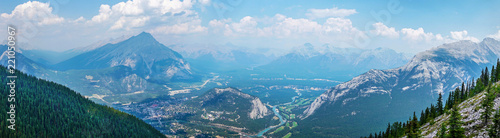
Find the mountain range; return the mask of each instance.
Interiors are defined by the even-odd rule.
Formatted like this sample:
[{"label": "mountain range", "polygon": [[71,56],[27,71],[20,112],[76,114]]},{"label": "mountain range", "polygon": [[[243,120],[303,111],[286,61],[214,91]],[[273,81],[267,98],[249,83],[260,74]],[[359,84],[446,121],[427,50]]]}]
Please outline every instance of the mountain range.
[{"label": "mountain range", "polygon": [[257,67],[258,69],[277,74],[300,77],[327,77],[331,79],[335,79],[344,81],[358,75],[371,69],[388,69],[398,67],[407,63],[408,59],[404,54],[395,52],[394,50],[385,48],[368,49],[352,48],[342,48],[336,47],[326,44],[322,46],[314,46],[309,43],[304,44],[304,45],[296,47],[289,53],[280,57],[273,61],[265,65]]},{"label": "mountain range", "polygon": [[299,126],[304,128],[313,127],[316,135],[325,137],[355,137],[367,135],[369,131],[381,130],[384,126],[371,125],[374,124],[383,124],[397,120],[403,120],[414,111],[422,110],[428,105],[435,102],[436,97],[440,92],[447,97],[447,92],[455,88],[462,82],[466,82],[477,76],[481,73],[481,67],[492,66],[500,55],[500,42],[491,38],[485,38],[482,42],[476,43],[469,41],[461,41],[442,45],[415,55],[411,61],[405,65],[397,68],[385,70],[371,70],[346,82],[336,86],[322,94],[311,103],[303,113],[301,117],[303,125]]},{"label": "mountain range", "polygon": [[[25,50],[17,49],[16,57],[17,67],[19,70],[42,79],[53,81],[69,87],[75,90],[97,102],[108,104],[119,101],[124,102],[135,101],[160,95],[168,94],[171,89],[182,89],[175,83],[180,82],[198,82],[200,78],[199,75],[192,73],[190,65],[185,61],[181,55],[158,42],[154,38],[151,34],[144,32],[120,42],[109,43],[105,45],[86,48],[87,51],[72,51],[80,54],[54,65],[44,64],[34,61],[29,58],[24,56],[24,54],[35,54],[30,57],[40,57],[47,53],[34,50]],[[7,66],[7,58],[4,52],[0,58],[3,66]],[[6,46],[1,47],[5,52]]]},{"label": "mountain range", "polygon": [[[191,53],[182,51],[187,55],[186,59],[171,48],[180,48],[175,46],[165,46],[157,41],[151,34],[144,32],[125,40],[81,50],[79,54],[54,65],[50,65],[48,61],[42,64],[42,60],[34,61],[23,55],[28,54],[33,58],[37,52],[32,50],[25,52],[19,49],[16,58],[18,62],[18,69],[29,74],[65,85],[79,92],[92,100],[106,103],[118,101],[140,101],[144,99],[169,94],[171,90],[184,89],[179,83],[193,84],[200,81],[200,77],[214,71],[219,73],[245,71],[284,76],[333,78],[348,81],[333,87],[316,98],[311,104],[287,111],[293,117],[287,116],[295,125],[289,128],[291,136],[334,137],[359,137],[385,128],[385,123],[404,120],[414,111],[422,110],[434,101],[440,92],[446,97],[449,91],[479,75],[482,67],[492,66],[500,55],[500,42],[491,38],[485,38],[482,42],[462,41],[445,44],[417,54],[410,61],[405,55],[390,49],[380,48],[374,49],[340,48],[327,45],[316,47],[307,43],[294,49],[290,53],[272,60],[266,54],[235,50],[201,50]],[[203,94],[184,103],[182,107],[193,109],[195,113],[187,116],[190,122],[197,122],[244,134],[254,134],[269,126],[278,124],[277,120],[269,121],[273,118],[272,111],[256,97],[246,94],[235,88],[214,88]],[[0,58],[2,65],[6,65],[7,57],[5,51]],[[291,120],[296,115],[299,119]],[[277,133],[272,136],[277,136],[282,133]],[[279,110],[286,110],[286,106]],[[4,51],[7,46],[2,46]]]},{"label": "mountain range", "polygon": [[276,58],[275,55],[269,54],[265,54],[267,50],[254,50],[247,48],[242,48],[229,43],[224,45],[209,45],[205,44],[189,45],[173,45],[167,46],[178,52],[193,66],[193,69],[203,73],[209,73],[211,72],[222,73],[230,71],[239,70],[251,69],[254,67],[266,64],[272,61]]}]

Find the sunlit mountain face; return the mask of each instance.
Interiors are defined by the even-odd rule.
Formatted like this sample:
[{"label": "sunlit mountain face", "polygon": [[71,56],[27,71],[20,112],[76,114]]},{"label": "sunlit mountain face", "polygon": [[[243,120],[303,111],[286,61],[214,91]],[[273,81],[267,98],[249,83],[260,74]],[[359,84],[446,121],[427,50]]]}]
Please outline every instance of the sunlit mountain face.
[{"label": "sunlit mountain face", "polygon": [[500,20],[495,13],[500,13],[499,1],[478,2],[472,1],[301,1],[162,0],[57,1],[10,1],[0,2],[0,50],[1,79],[6,90],[0,97],[6,104],[0,108],[9,111],[0,123],[9,127],[0,128],[0,137],[73,137],[77,136],[94,137],[342,137],[500,137],[500,115],[494,115],[499,106],[497,83],[500,73]]}]

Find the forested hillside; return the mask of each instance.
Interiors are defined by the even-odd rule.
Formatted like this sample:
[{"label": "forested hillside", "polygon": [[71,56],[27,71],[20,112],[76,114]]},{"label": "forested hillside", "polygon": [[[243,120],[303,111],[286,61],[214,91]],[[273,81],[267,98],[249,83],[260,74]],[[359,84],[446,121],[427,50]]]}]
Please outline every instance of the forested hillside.
[{"label": "forested hillside", "polygon": [[478,137],[500,137],[500,114],[499,110],[500,102],[500,85],[496,82],[500,81],[500,61],[497,61],[496,67],[492,65],[491,72],[487,67],[481,71],[481,76],[476,80],[465,82],[450,93],[445,103],[441,94],[439,94],[436,105],[431,104],[427,109],[420,111],[420,116],[418,116],[418,112],[414,112],[407,122],[399,122],[389,123],[387,129],[383,131],[369,135],[368,138],[381,138],[404,137],[414,138],[421,137],[437,137],[442,138],[446,137],[453,138]]},{"label": "forested hillside", "polygon": [[160,132],[141,120],[133,116],[106,106],[99,105],[83,97],[74,91],[60,84],[39,79],[35,77],[16,71],[15,75],[17,76],[16,82],[15,109],[15,130],[12,130],[7,127],[11,123],[6,120],[11,117],[6,112],[10,110],[10,102],[8,102],[10,86],[6,84],[11,80],[6,78],[9,74],[4,66],[0,66],[0,87],[1,91],[0,98],[1,103],[0,110],[4,112],[0,114],[0,137],[142,137],[140,138],[165,137]]}]

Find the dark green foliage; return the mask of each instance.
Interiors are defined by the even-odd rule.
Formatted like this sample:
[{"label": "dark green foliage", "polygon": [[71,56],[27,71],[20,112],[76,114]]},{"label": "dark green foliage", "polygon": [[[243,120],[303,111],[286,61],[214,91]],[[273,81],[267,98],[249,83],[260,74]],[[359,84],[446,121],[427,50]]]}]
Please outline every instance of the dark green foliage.
[{"label": "dark green foliage", "polygon": [[437,110],[438,114],[442,114],[443,112],[443,108],[442,95],[440,92],[439,95],[437,105]]},{"label": "dark green foliage", "polygon": [[465,131],[463,127],[462,129],[463,122],[461,121],[462,117],[458,110],[459,110],[458,107],[454,106],[452,109],[451,115],[449,121],[449,136],[453,138],[463,138],[466,136],[464,135]]},{"label": "dark green foliage", "polygon": [[488,86],[487,91],[486,97],[483,101],[481,105],[481,107],[486,111],[482,112],[481,117],[483,120],[483,124],[486,125],[487,125],[488,120],[489,120],[492,113],[493,102],[495,98],[495,93],[491,91],[491,88],[489,87]]},{"label": "dark green foliage", "polygon": [[414,111],[413,118],[409,123],[409,127],[410,126],[407,130],[408,135],[407,133],[408,138],[418,138],[420,137],[420,133],[419,128],[420,126],[417,118],[415,114],[415,113]]},{"label": "dark green foliage", "polygon": [[496,82],[497,78],[496,80],[497,75],[496,77],[497,73],[496,72],[495,66],[492,66],[491,75],[491,80],[489,81],[494,82]]},{"label": "dark green foliage", "polygon": [[490,79],[488,78],[490,78],[487,66],[484,72],[483,79],[484,80],[482,80],[484,84],[484,86],[488,86],[489,84]]},{"label": "dark green foliage", "polygon": [[489,133],[488,133],[490,137],[495,138],[496,138],[500,137],[500,112],[498,109],[495,114],[493,119],[493,123],[489,130]]},{"label": "dark green foliage", "polygon": [[437,135],[438,138],[445,138],[446,136],[446,126],[443,122],[443,125],[442,123],[439,131]]},{"label": "dark green foliage", "polygon": [[[446,113],[446,111],[451,110],[452,113],[449,124],[447,124],[451,126],[448,132],[451,134],[446,135],[447,130],[445,124],[442,124],[440,129],[438,133],[438,138],[447,137],[465,137],[464,130],[461,126],[464,123],[460,121],[461,117],[460,113],[457,111],[456,106],[462,102],[482,91],[486,88],[488,92],[487,97],[483,103],[485,108],[489,105],[490,109],[484,109],[490,111],[488,117],[491,115],[491,107],[493,107],[492,103],[495,98],[496,94],[495,92],[489,92],[490,79],[489,75],[498,77],[492,77],[491,82],[498,81],[498,78],[500,78],[500,70],[498,67],[492,71],[492,75],[488,73],[487,68],[482,71],[481,75],[476,82],[472,81],[466,83],[464,82],[461,87],[457,87],[455,90],[450,92],[447,100],[443,106],[442,95],[440,92],[437,102],[436,107],[432,104],[424,110],[421,111],[420,121],[418,120],[414,113],[413,117],[410,117],[406,123],[398,122],[393,123],[392,127],[389,133],[391,137],[401,137],[406,135],[410,138],[415,137],[419,137],[420,131],[417,129],[422,125],[427,123],[437,117]],[[499,123],[497,130],[500,135],[500,118],[495,117]],[[389,138],[389,135],[381,135],[385,138]],[[497,65],[500,65],[500,61],[497,61]],[[489,104],[484,104],[487,102]]]},{"label": "dark green foliage", "polygon": [[500,67],[499,69],[500,65],[500,59],[497,59],[497,63],[496,68],[497,66],[496,71],[495,77],[496,75],[495,80],[494,82],[497,82],[499,80],[500,76]]},{"label": "dark green foliage", "polygon": [[[7,114],[3,113],[0,116],[2,126],[0,129],[0,137],[141,137],[165,137],[160,132],[136,117],[114,109],[110,107],[99,105],[85,98],[81,95],[62,85],[36,78],[17,71],[16,88],[17,86],[16,99],[16,132],[7,128]],[[7,111],[10,103],[7,102],[8,89],[6,76],[10,75],[5,67],[0,67],[0,84],[1,93],[0,100],[3,104],[0,108],[3,111]]]}]

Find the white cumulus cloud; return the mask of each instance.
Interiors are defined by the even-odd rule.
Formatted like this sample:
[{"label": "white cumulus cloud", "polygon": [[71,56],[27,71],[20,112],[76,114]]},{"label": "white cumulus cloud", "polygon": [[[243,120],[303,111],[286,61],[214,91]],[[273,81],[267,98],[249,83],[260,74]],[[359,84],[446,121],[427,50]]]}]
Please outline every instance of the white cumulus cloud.
[{"label": "white cumulus cloud", "polygon": [[450,32],[451,36],[451,39],[456,40],[470,40],[474,42],[479,42],[479,40],[478,39],[474,37],[468,36],[468,32],[465,30],[461,31],[454,31]]},{"label": "white cumulus cloud", "polygon": [[492,35],[489,35],[487,36],[495,39],[500,40],[500,31],[499,29],[497,33]]},{"label": "white cumulus cloud", "polygon": [[15,7],[11,14],[6,13],[2,13],[0,16],[1,16],[3,21],[7,21],[12,24],[13,23],[17,24],[25,22],[31,22],[36,24],[37,25],[46,25],[57,24],[63,22],[64,22],[65,19],[56,15],[52,13],[52,7],[50,7],[49,3],[44,3],[36,1],[29,1],[27,2],[19,5]]},{"label": "white cumulus cloud", "polygon": [[140,30],[138,31],[153,29],[149,26],[154,26],[153,28],[160,30],[153,30],[153,32],[168,34],[185,34],[199,32],[207,29],[201,25],[201,22],[197,21],[199,18],[196,12],[192,10],[194,2],[190,0],[167,0],[169,1],[161,0],[130,0],[132,1],[120,2],[112,6],[103,4],[99,10],[99,14],[92,17],[93,18],[86,23],[90,25],[99,25],[113,31],[122,30],[128,31],[130,30]]},{"label": "white cumulus cloud", "polygon": [[415,29],[409,28],[405,28],[401,29],[401,32],[403,36],[404,34],[404,38],[413,41],[424,41],[428,42],[436,40],[438,41],[442,41],[444,39],[441,34],[434,35],[433,33],[429,32],[425,32],[423,28],[419,27],[421,28]]},{"label": "white cumulus cloud", "polygon": [[238,21],[234,22],[230,19],[216,20],[214,19],[209,22],[211,33],[220,34],[232,37],[236,36],[241,37],[266,38],[291,39],[313,41],[319,41],[327,43],[337,43],[350,41],[358,35],[363,35],[364,33],[352,26],[352,21],[349,19],[338,17],[329,18],[322,24],[319,23],[310,19],[286,17],[285,15],[277,14],[270,18],[268,17],[260,18],[248,16],[244,17]]},{"label": "white cumulus cloud", "polygon": [[380,22],[379,22],[372,25],[375,29],[374,30],[370,30],[370,34],[371,33],[374,35],[387,37],[392,38],[397,38],[399,37],[399,33],[396,31],[394,27],[388,27],[382,23]]}]

